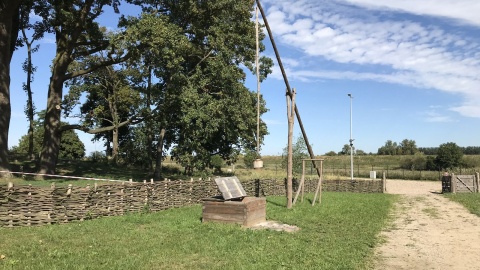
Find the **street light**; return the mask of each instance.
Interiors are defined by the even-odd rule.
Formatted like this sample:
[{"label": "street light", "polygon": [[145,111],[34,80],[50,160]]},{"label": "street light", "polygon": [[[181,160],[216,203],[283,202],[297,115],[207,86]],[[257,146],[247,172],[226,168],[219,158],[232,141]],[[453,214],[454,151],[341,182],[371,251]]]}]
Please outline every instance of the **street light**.
[{"label": "street light", "polygon": [[353,96],[350,94],[347,95],[350,97],[350,138],[349,143],[350,141],[350,160],[351,178],[352,182],[354,180],[353,171],[353,143],[354,139],[352,137],[352,104]]}]

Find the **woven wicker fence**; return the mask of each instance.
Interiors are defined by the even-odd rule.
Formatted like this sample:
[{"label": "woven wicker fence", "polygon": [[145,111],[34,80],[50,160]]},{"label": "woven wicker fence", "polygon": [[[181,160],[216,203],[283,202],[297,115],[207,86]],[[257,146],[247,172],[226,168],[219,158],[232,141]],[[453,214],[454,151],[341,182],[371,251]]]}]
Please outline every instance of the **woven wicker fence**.
[{"label": "woven wicker fence", "polygon": [[[114,216],[123,215],[130,212],[151,211],[160,211],[166,209],[191,205],[201,203],[204,198],[216,196],[220,194],[214,181],[210,180],[168,181],[149,183],[124,182],[117,184],[112,184],[77,187],[70,185],[66,187],[49,187],[17,186],[9,185],[0,187],[0,226],[5,227],[31,226],[61,223],[66,223],[71,221],[91,219],[103,216]],[[378,193],[383,192],[383,182],[379,180],[358,180],[353,182],[342,180],[323,181],[323,191]],[[286,195],[285,180],[250,180],[241,182],[248,196],[266,196],[277,195],[281,196]],[[314,192],[317,185],[317,180],[305,180],[305,192]],[[294,188],[298,188],[298,181],[294,181]]]}]

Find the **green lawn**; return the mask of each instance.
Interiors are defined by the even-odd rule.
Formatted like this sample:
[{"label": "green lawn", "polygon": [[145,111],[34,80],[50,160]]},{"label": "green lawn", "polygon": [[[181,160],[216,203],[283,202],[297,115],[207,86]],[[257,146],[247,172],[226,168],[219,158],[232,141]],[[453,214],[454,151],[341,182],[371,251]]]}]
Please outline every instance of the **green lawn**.
[{"label": "green lawn", "polygon": [[131,214],[119,217],[111,217],[76,223],[38,227],[10,228],[0,228],[0,257],[0,268],[7,269],[367,269],[371,267],[374,246],[379,242],[378,234],[388,220],[388,214],[396,197],[391,194],[323,193],[322,204],[312,207],[309,203],[311,197],[307,196],[305,202],[296,204],[290,211],[285,208],[286,199],[282,197],[267,197],[267,218],[300,227],[301,231],[294,233],[267,231],[252,231],[236,225],[201,223],[201,206],[186,207],[155,213]]},{"label": "green lawn", "polygon": [[463,205],[472,213],[478,216],[480,216],[480,193],[446,193],[444,196]]}]

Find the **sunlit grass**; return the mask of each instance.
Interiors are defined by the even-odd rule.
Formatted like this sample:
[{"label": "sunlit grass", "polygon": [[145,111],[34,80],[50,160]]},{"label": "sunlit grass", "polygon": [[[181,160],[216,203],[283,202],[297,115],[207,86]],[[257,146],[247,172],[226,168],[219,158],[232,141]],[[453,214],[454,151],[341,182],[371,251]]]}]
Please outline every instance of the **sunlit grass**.
[{"label": "sunlit grass", "polygon": [[445,193],[444,196],[463,205],[472,213],[478,216],[480,216],[480,193]]},{"label": "sunlit grass", "polygon": [[373,248],[379,241],[378,234],[388,218],[388,214],[396,197],[386,194],[325,193],[321,205],[310,206],[311,193],[303,203],[297,203],[291,211],[285,208],[286,199],[282,197],[267,197],[267,219],[298,226],[301,230],[295,233],[268,231],[252,231],[236,225],[209,223],[201,223],[201,206],[186,207],[155,213],[131,214],[119,217],[111,217],[61,225],[52,225],[40,227],[0,228],[0,253],[4,258],[0,260],[0,268],[9,269],[370,269],[373,256]]}]

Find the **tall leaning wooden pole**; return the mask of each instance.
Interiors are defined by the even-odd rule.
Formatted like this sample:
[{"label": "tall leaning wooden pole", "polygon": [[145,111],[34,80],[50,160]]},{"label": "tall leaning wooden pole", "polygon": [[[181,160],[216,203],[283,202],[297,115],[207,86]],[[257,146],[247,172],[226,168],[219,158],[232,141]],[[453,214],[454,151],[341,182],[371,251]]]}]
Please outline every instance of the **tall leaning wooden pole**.
[{"label": "tall leaning wooden pole", "polygon": [[[293,93],[289,84],[288,78],[287,77],[277,48],[274,40],[273,35],[263,8],[260,3],[260,0],[256,0],[257,5],[261,14],[266,28],[269,35],[270,40],[276,56],[277,61],[281,70],[282,75],[286,86],[288,96],[292,97]],[[298,106],[294,107],[295,114],[303,136],[305,142],[311,159],[316,158],[311,147],[298,110]],[[320,178],[321,174],[320,169],[316,165],[313,160],[312,163],[317,172],[317,173]]]}]

